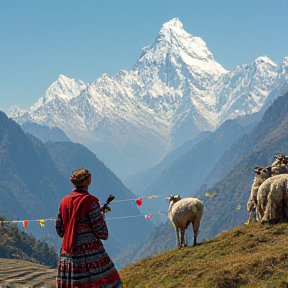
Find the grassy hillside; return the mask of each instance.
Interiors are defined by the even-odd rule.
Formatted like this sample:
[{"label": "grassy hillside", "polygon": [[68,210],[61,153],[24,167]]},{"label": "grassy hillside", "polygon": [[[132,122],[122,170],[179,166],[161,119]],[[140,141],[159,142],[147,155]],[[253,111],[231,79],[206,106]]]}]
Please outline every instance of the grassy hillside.
[{"label": "grassy hillside", "polygon": [[124,267],[119,271],[126,288],[163,288],[161,287],[172,288],[190,288],[194,287],[203,288],[242,288],[246,287],[273,288],[281,288],[288,287],[288,252],[287,248],[288,232],[288,223],[283,223],[275,225],[260,226],[256,223],[248,225],[244,225],[237,227],[230,231],[224,232],[218,236],[202,243],[195,247],[188,247],[182,250],[174,249],[161,253]]}]

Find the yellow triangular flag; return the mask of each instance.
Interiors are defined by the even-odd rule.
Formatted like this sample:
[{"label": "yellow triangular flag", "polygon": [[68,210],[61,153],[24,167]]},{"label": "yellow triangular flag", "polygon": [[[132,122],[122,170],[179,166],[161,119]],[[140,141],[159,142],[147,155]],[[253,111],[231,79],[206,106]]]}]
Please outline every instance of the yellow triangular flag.
[{"label": "yellow triangular flag", "polygon": [[217,195],[217,193],[213,192],[215,193],[211,193],[207,192],[206,194],[205,192],[205,196],[209,197],[213,197]]},{"label": "yellow triangular flag", "polygon": [[154,195],[150,195],[152,196],[148,196],[147,199],[151,199],[159,197],[160,196]]},{"label": "yellow triangular flag", "polygon": [[39,223],[41,227],[42,227],[46,226],[44,224],[45,220],[44,219],[40,219],[39,221],[38,219],[38,223]]}]

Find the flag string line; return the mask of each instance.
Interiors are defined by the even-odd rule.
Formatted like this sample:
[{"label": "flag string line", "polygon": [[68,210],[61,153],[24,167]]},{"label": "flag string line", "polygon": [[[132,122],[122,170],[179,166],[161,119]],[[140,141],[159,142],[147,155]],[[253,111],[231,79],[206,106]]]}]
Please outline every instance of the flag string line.
[{"label": "flag string line", "polygon": [[150,200],[155,198],[162,197],[162,195],[151,195],[153,196],[141,197],[127,199],[115,200],[114,199],[112,203],[120,202],[129,201],[136,201],[138,199],[146,199]]},{"label": "flag string line", "polygon": [[[112,217],[108,218],[110,217],[105,218],[106,220],[115,219],[120,219],[129,218],[140,217],[144,217],[145,215],[133,215],[131,216],[126,216]],[[158,212],[153,212],[146,214],[147,215],[145,216],[150,215],[163,214],[167,214],[167,212],[162,212],[158,211],[160,212],[156,211]]]},{"label": "flag string line", "polygon": [[[1,220],[0,223],[10,223],[8,222],[17,223],[21,223],[25,221],[30,222],[43,222],[52,221],[56,221],[59,219],[55,218],[49,218],[45,219],[34,219],[26,220],[28,219],[22,220]],[[148,213],[145,215],[133,215],[127,216],[109,217],[105,217],[105,220],[120,219],[130,218],[139,217],[144,217],[150,215],[163,214],[167,214],[167,212],[164,212],[159,211],[155,212]]]},{"label": "flag string line", "polygon": [[[26,220],[28,219],[22,220],[1,220],[0,223],[10,223],[8,222],[16,223],[20,223],[26,221],[27,223],[30,222],[39,222],[40,225],[48,221],[55,221],[58,219],[54,218],[49,218],[45,219],[36,219]],[[150,219],[152,215],[159,214],[164,213],[162,214],[167,214],[167,212],[163,212],[157,211],[158,212],[154,212],[148,213],[144,215],[143,214],[139,215],[126,216],[112,217],[105,217],[106,220],[115,219],[122,219],[138,217],[145,217],[147,220],[148,218]],[[138,206],[142,205],[142,201],[138,205],[137,200],[141,199],[146,199],[150,200],[155,198],[162,197],[162,195],[150,195],[152,196],[134,198],[117,200],[113,201],[113,203],[120,202],[128,201],[132,201],[132,200],[136,202]],[[111,201],[110,206],[112,203]],[[147,216],[151,215],[150,216],[150,217]]]}]

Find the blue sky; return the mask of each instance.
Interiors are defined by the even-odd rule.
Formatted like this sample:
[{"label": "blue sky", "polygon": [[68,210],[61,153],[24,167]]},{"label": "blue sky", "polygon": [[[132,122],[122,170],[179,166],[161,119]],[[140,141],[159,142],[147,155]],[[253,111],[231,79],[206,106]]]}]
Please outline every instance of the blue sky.
[{"label": "blue sky", "polygon": [[27,109],[35,103],[45,92],[50,85],[57,80],[60,74],[87,82],[93,82],[103,74],[114,75],[121,69],[131,70],[140,55],[142,47],[152,44],[163,24],[174,18],[179,18],[187,32],[204,40],[209,50],[213,53],[214,59],[226,69],[232,71],[239,65],[252,62],[259,56],[265,55],[275,62],[279,64],[288,53],[288,0],[141,0],[76,0],[0,0],[0,110],[8,111],[10,107],[16,105],[23,109]]}]

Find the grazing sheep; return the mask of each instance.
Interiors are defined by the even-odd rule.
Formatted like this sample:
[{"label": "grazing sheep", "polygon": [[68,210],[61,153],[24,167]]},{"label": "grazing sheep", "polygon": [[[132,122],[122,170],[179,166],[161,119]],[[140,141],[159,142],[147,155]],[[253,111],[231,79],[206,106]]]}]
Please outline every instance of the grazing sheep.
[{"label": "grazing sheep", "polygon": [[169,202],[168,215],[175,229],[177,237],[178,243],[178,250],[186,246],[184,238],[185,231],[191,222],[193,226],[194,237],[194,241],[193,246],[197,245],[197,237],[200,224],[203,212],[203,208],[204,208],[203,204],[199,199],[195,198],[185,198],[181,199],[179,195],[172,195],[168,198]]},{"label": "grazing sheep", "polygon": [[258,201],[257,206],[257,210],[261,218],[261,223],[270,222],[276,222],[282,219],[287,217],[288,199],[288,193],[287,189],[288,181],[288,174],[281,174],[272,177],[266,180],[260,185],[257,197]]}]

